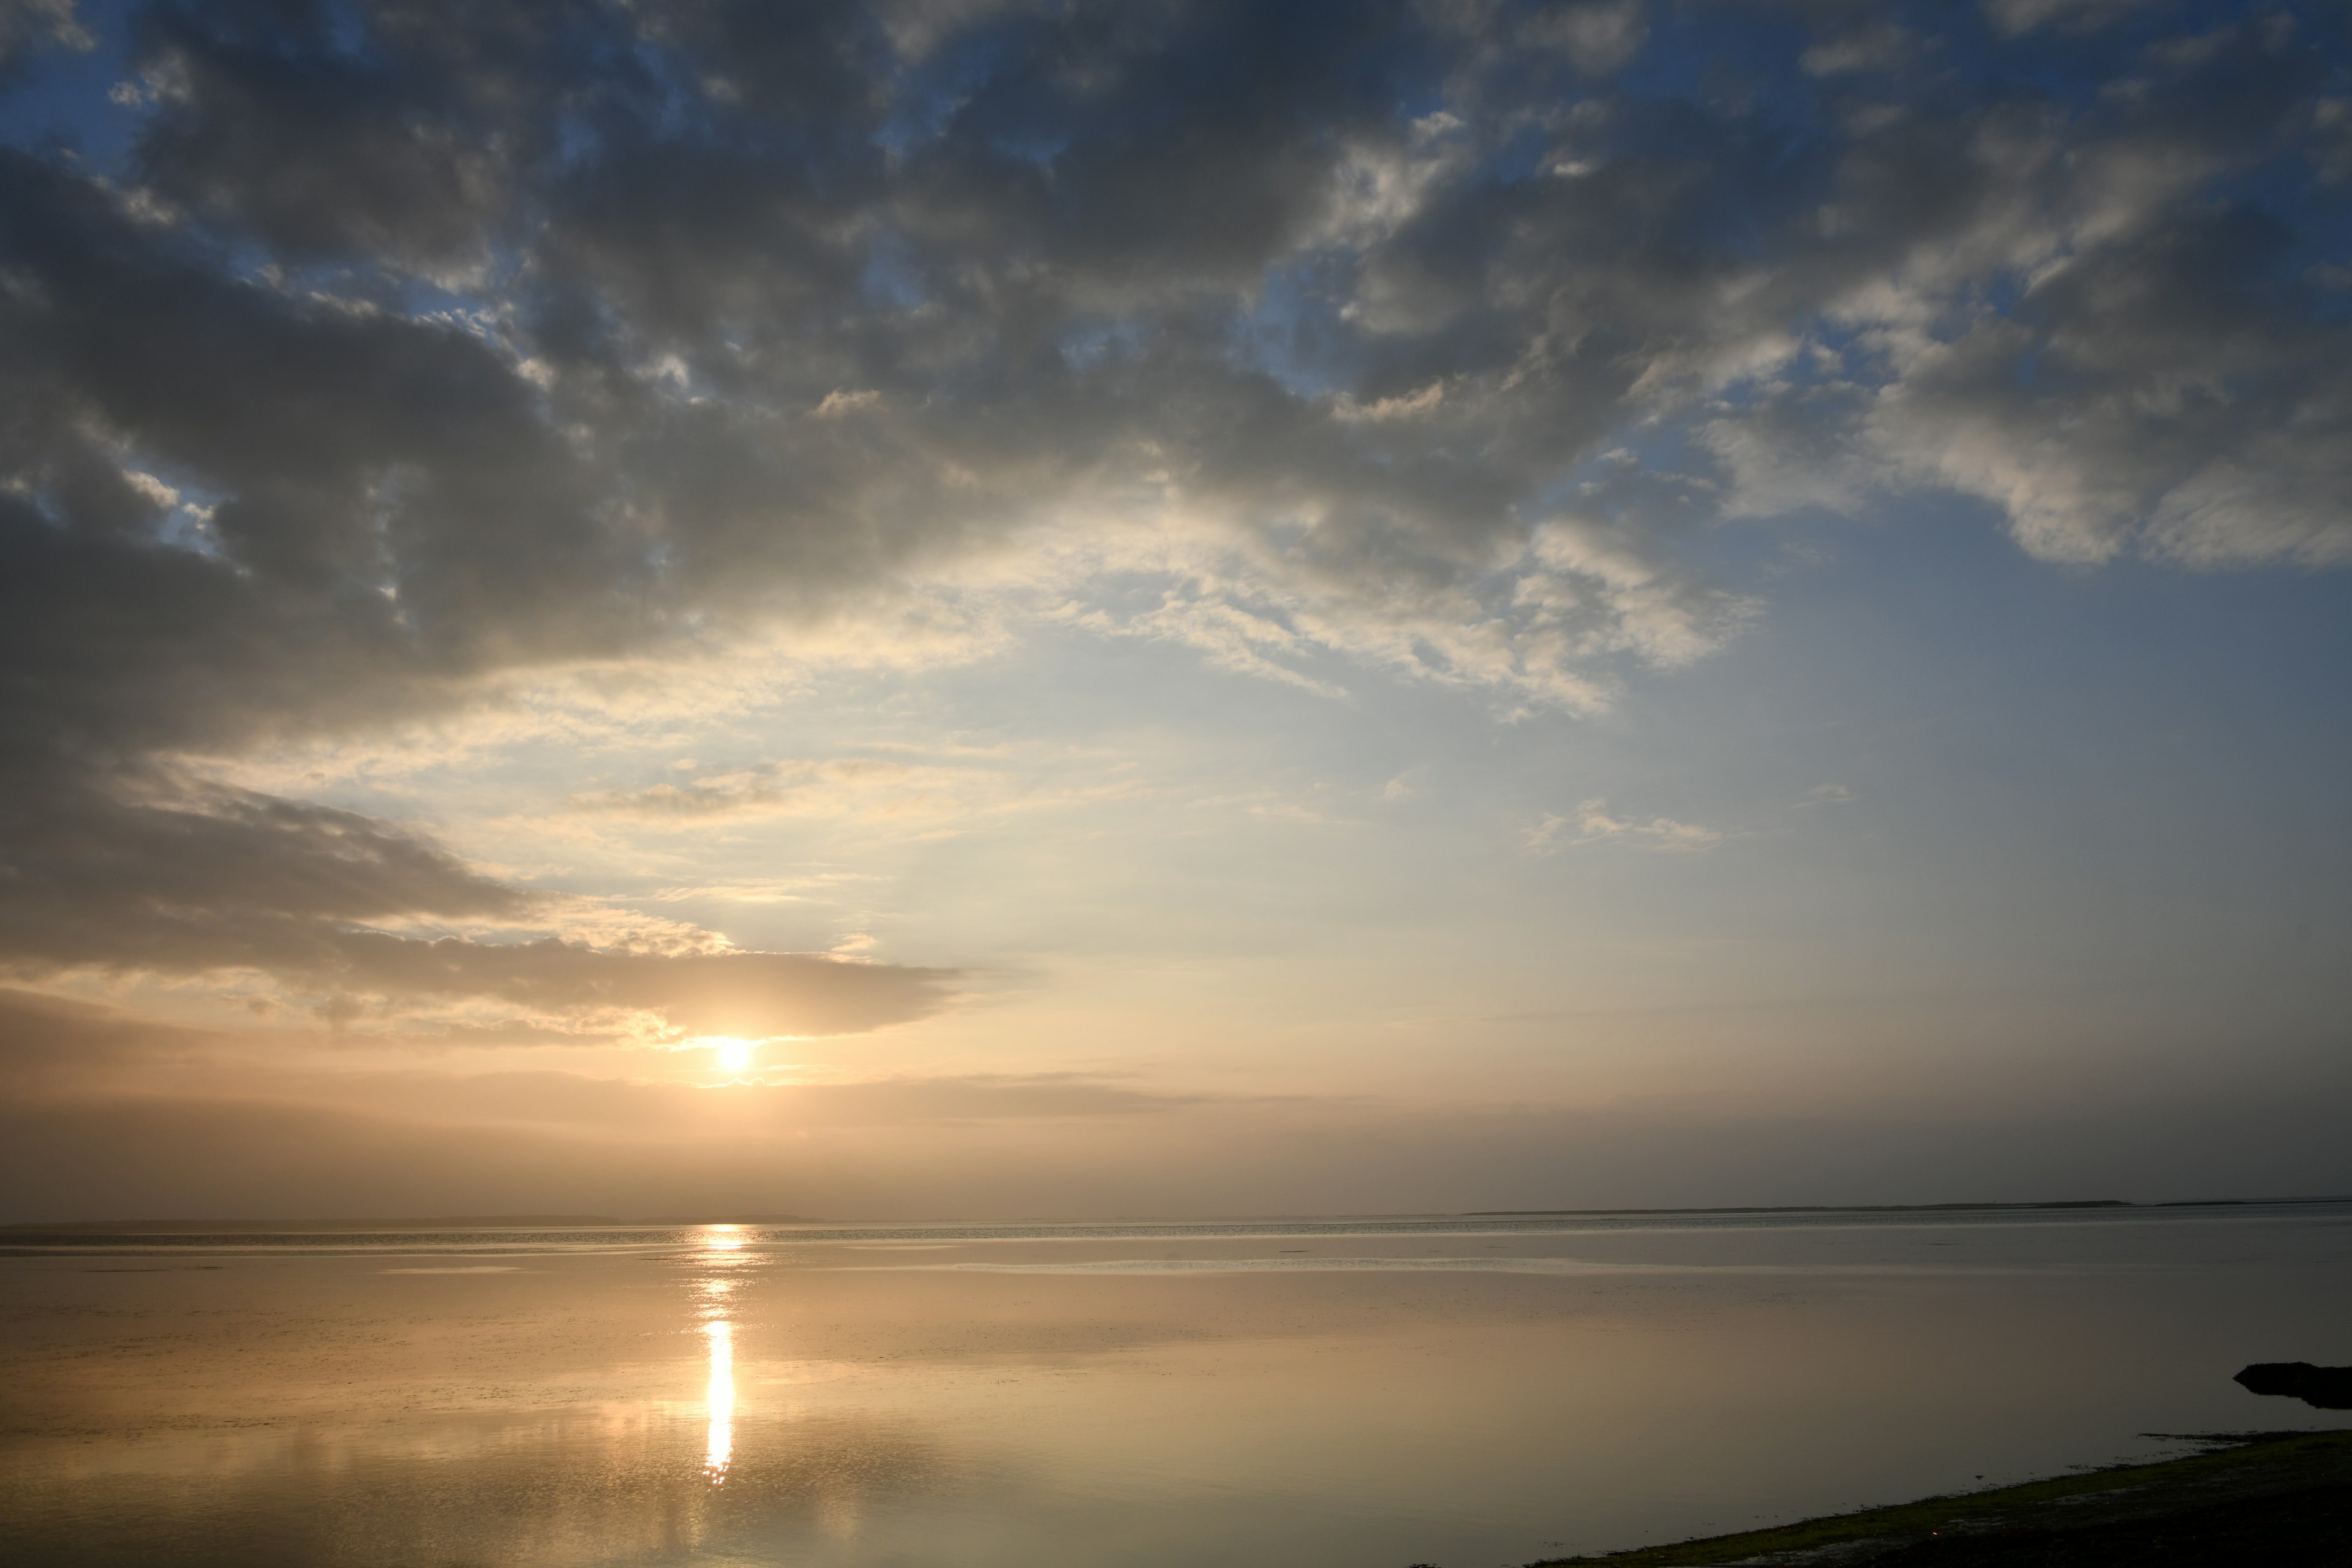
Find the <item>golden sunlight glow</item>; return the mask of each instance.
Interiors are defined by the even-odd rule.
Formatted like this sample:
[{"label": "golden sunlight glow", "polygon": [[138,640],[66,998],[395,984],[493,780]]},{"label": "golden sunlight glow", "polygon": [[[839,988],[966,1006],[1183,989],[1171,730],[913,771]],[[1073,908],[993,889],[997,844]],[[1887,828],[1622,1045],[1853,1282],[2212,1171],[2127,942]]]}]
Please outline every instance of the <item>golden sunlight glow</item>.
[{"label": "golden sunlight glow", "polygon": [[742,1070],[750,1066],[752,1055],[751,1042],[737,1038],[715,1036],[705,1042],[715,1048],[719,1065],[722,1069],[732,1072]]},{"label": "golden sunlight glow", "polygon": [[742,1251],[751,1237],[746,1227],[730,1225],[705,1226],[698,1239],[707,1258],[721,1270],[700,1281],[708,1363],[706,1398],[708,1427],[704,1472],[713,1485],[724,1482],[731,1459],[736,1395],[733,1373],[731,1298],[741,1281],[728,1275],[752,1258]]},{"label": "golden sunlight glow", "polygon": [[732,1323],[724,1318],[709,1321],[704,1325],[709,1358],[707,1394],[708,1427],[704,1473],[713,1484],[723,1483],[731,1457],[735,1394],[732,1362]]}]

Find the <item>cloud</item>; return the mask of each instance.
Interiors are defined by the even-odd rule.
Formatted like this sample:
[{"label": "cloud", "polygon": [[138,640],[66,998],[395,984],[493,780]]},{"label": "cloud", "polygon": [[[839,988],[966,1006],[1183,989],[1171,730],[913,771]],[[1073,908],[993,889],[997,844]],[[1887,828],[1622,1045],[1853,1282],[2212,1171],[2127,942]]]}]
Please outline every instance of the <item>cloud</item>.
[{"label": "cloud", "polygon": [[826,419],[845,417],[860,410],[876,407],[881,402],[881,394],[870,389],[855,391],[837,389],[826,394],[824,399],[810,412],[813,417]]},{"label": "cloud", "polygon": [[[2134,552],[2203,570],[2286,561],[2318,566],[2352,562],[2352,528],[2325,497],[2341,493],[2352,389],[2345,323],[2319,306],[2320,282],[2273,283],[2294,241],[2284,214],[2231,193],[2280,156],[2281,139],[2321,157],[2314,130],[2321,58],[2289,30],[2242,26],[2135,58],[2117,91],[2085,111],[1988,105],[1943,125],[1907,118],[1854,138],[1821,212],[1843,247],[1887,247],[1825,304],[1824,318],[1850,333],[1818,374],[1768,386],[1700,433],[1732,479],[1728,510],[1764,515],[1810,505],[1856,513],[1872,501],[1921,484],[1951,489],[1991,502],[2027,551],[2050,560],[2090,564]],[[1895,233],[1897,183],[1920,194],[1914,236]],[[2017,305],[1997,310],[1988,295],[2014,289]]]},{"label": "cloud", "polygon": [[[724,647],[884,666],[976,657],[1037,624],[1181,645],[1213,665],[1339,698],[1364,678],[1426,681],[1517,711],[1604,711],[1633,675],[1712,658],[1761,607],[1698,564],[1704,524],[1817,507],[1860,514],[1922,488],[1977,497],[2038,557],[2088,565],[2134,553],[2192,570],[2351,562],[2352,331],[2309,257],[2316,210],[2278,193],[2340,164],[2344,118],[2326,43],[2256,21],[2184,39],[2118,5],[2007,0],[1950,17],[1985,53],[1969,82],[1906,91],[1906,43],[1886,29],[1796,26],[1759,70],[1832,72],[1843,106],[1790,131],[1736,92],[1698,99],[1622,72],[1659,50],[1711,48],[1698,22],[1631,4],[869,9],[720,3],[688,8],[135,6],[123,26],[136,90],[80,107],[121,156],[0,149],[0,964],[273,972],[307,986],[415,920],[507,921],[520,940],[394,966],[508,992],[542,972],[690,1005],[625,951],[582,961],[521,889],[400,826],[218,780],[242,760],[480,715],[519,691],[629,673],[633,703],[741,702],[741,686],[686,678]],[[803,808],[819,773],[674,782],[580,804],[677,819]],[[777,1010],[886,1020],[931,1006],[929,971],[852,983],[772,954]],[[0,49],[19,79],[84,39],[67,7],[18,4],[0,14]],[[2084,90],[2051,88],[2032,52],[2066,31]],[[875,773],[866,798],[914,802],[923,785]],[[1601,836],[1674,842],[1654,822]]]},{"label": "cloud", "polygon": [[24,66],[27,57],[43,48],[58,47],[85,53],[95,47],[95,39],[78,18],[75,0],[0,0],[0,85]]},{"label": "cloud", "polygon": [[[1166,1092],[1074,1073],[903,1077],[834,1083],[740,1083],[723,1091],[731,1098],[716,1121],[732,1137],[768,1129],[902,1128],[1163,1115],[1234,1102],[1223,1096]],[[441,1121],[559,1125],[643,1134],[713,1127],[712,1091],[682,1085],[635,1083],[551,1072],[510,1072],[447,1076],[422,1074],[367,1075],[329,1089],[408,1117]]]},{"label": "cloud", "polygon": [[900,826],[929,835],[960,830],[976,819],[1079,806],[1130,795],[1138,786],[1123,779],[1066,787],[1039,787],[1002,768],[945,765],[889,758],[849,757],[779,761],[695,777],[683,784],[666,781],[640,788],[576,795],[567,804],[573,812],[688,825],[716,818],[770,816],[846,819]]},{"label": "cloud", "polygon": [[688,952],[612,952],[551,939],[513,943],[483,942],[451,937],[427,941],[373,931],[350,931],[333,938],[331,962],[318,973],[339,988],[395,998],[441,996],[492,997],[556,1015],[620,1009],[654,1013],[688,1033],[756,1037],[863,1032],[927,1016],[946,1004],[954,973],[805,954],[724,951]]},{"label": "cloud", "polygon": [[5,897],[0,897],[0,968],[37,973],[81,965],[184,972],[215,968],[310,968],[328,959],[337,934],[358,923],[424,916],[485,919],[524,915],[533,902],[527,894],[482,876],[423,839],[357,814],[240,791],[141,779],[142,787],[58,796],[45,790],[0,798],[8,823]]},{"label": "cloud", "polygon": [[352,1010],[354,994],[396,1003],[428,997],[497,997],[556,1016],[621,1007],[653,1015],[679,1029],[759,1035],[860,1032],[924,1016],[946,1004],[950,973],[795,954],[709,950],[711,939],[687,931],[688,950],[616,951],[557,939],[501,942],[448,937],[429,941],[371,928],[424,918],[530,921],[552,915],[545,901],[477,873],[443,850],[363,816],[243,792],[199,788],[164,793],[162,803],[92,797],[22,815],[27,832],[8,856],[13,882],[0,906],[0,973],[39,979],[76,968],[175,973],[257,970]]},{"label": "cloud", "polygon": [[1586,73],[1601,74],[1620,68],[1638,53],[1648,34],[1642,0],[1584,0],[1580,3],[1549,5],[1535,8],[1523,26],[1522,39],[1528,46],[1560,51]]},{"label": "cloud", "polygon": [[1916,47],[1916,40],[1904,29],[1884,19],[1821,39],[1806,48],[1799,58],[1799,68],[1809,75],[1828,76],[1865,69],[1885,69],[1904,62]]},{"label": "cloud", "polygon": [[[961,770],[919,770],[904,763],[868,759],[843,759],[835,761],[772,763],[755,768],[699,776],[684,784],[665,782],[640,789],[608,791],[573,796],[570,804],[573,810],[653,817],[698,818],[757,812],[822,814],[874,806],[875,791],[887,789],[904,809],[911,787],[915,805],[942,783],[964,783]],[[680,773],[691,770],[693,763],[673,763]]]},{"label": "cloud", "polygon": [[1983,10],[1998,33],[2013,37],[2047,26],[2067,32],[2092,32],[2110,26],[2146,5],[2147,0],[1983,0]]},{"label": "cloud", "polygon": [[1694,853],[1714,848],[1726,836],[1718,830],[1659,816],[1645,821],[1612,816],[1606,800],[1593,799],[1582,803],[1571,816],[1546,814],[1525,838],[1529,852],[1544,857],[1572,848],[1613,842],[1653,850],[1678,853]]},{"label": "cloud", "polygon": [[[795,1212],[854,1218],[1249,1212],[1451,1211],[1540,1206],[1944,1200],[1956,1191],[2002,1200],[2086,1192],[2147,1198],[2341,1189],[2340,1093],[2313,1093],[2311,1077],[2243,1056],[2173,1081],[2087,1072],[2074,1100],[2024,1109],[1980,1100],[1981,1066],[1927,1113],[1897,1114],[1880,1105],[1824,1110],[1810,1084],[1797,1106],[1781,1057],[1754,1082],[1713,1095],[1580,1107],[1190,1094],[1089,1075],[949,1075],[822,1084],[701,1088],[548,1072],[396,1072],[289,1068],[220,1034],[168,1028],[111,1012],[0,993],[0,1181],[13,1221],[121,1215],[296,1217],[341,1214]],[[2200,1187],[2181,1187],[2183,1140],[2207,1151]],[[2331,1090],[2344,1074],[2331,1058],[2321,1077]]]}]

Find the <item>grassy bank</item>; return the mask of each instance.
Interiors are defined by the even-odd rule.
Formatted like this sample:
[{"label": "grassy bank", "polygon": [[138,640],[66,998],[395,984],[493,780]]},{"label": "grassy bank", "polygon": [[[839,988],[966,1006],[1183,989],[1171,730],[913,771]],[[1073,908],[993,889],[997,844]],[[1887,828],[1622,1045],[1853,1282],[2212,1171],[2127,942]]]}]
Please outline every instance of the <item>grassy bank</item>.
[{"label": "grassy bank", "polygon": [[1539,1568],[1605,1563],[1613,1568],[1684,1568],[1741,1563],[2000,1564],[2021,1568],[2120,1568],[2124,1565],[2271,1563],[2282,1568],[2352,1563],[2352,1430],[2229,1435],[2205,1452],[2160,1463],[2116,1467],[1982,1492],[1938,1498],[1779,1527],[1602,1555],[1552,1560]]}]

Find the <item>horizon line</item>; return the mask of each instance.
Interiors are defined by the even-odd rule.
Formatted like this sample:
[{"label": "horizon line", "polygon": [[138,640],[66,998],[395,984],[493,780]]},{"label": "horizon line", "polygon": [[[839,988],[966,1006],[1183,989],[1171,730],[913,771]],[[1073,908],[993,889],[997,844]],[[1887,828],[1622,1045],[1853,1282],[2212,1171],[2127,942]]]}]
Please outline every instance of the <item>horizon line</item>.
[{"label": "horizon line", "polygon": [[2041,1212],[2282,1205],[2352,1202],[2346,1194],[2141,1201],[2112,1198],[2022,1201],[1966,1201],[1921,1204],[1828,1204],[1511,1209],[1461,1211],[1364,1211],[1317,1214],[1049,1216],[979,1219],[954,1216],[893,1220],[820,1217],[791,1214],[621,1216],[581,1214],[540,1214],[208,1219],[192,1218],[89,1219],[0,1222],[0,1233],[101,1231],[138,1235],[143,1226],[158,1231],[297,1231],[312,1227],[321,1234],[361,1230],[609,1228],[719,1226],[922,1226],[926,1225],[1064,1226],[1133,1224],[1200,1224],[1363,1219],[1454,1219],[1731,1215]]}]

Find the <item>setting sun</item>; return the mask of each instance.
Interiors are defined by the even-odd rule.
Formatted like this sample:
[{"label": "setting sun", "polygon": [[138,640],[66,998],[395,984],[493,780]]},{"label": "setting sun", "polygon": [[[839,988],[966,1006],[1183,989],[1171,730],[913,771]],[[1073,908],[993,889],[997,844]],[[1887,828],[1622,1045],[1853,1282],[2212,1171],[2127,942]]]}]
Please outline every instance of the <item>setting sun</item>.
[{"label": "setting sun", "polygon": [[752,1055],[751,1042],[731,1037],[717,1037],[703,1042],[715,1049],[718,1064],[722,1069],[731,1072],[741,1071],[751,1065]]}]

